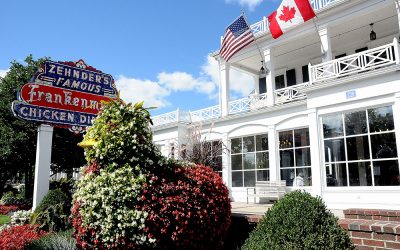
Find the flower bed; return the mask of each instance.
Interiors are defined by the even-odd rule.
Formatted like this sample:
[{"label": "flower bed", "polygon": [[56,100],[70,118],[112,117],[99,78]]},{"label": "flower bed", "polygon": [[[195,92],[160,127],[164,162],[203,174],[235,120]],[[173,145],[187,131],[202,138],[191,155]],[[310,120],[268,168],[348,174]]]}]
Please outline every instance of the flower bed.
[{"label": "flower bed", "polygon": [[3,215],[7,215],[11,212],[17,211],[20,208],[16,205],[0,205],[0,214]]},{"label": "flower bed", "polygon": [[32,226],[30,225],[19,225],[13,226],[7,228],[0,232],[0,249],[12,249],[17,250],[24,249],[25,246],[34,240],[38,239],[43,236],[47,234],[45,231],[38,230],[37,225]]}]

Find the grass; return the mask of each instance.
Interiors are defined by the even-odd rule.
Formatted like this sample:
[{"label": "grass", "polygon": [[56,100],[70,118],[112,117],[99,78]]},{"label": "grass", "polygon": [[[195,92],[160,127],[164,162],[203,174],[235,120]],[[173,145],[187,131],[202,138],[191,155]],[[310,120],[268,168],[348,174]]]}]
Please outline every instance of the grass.
[{"label": "grass", "polygon": [[6,224],[10,222],[11,218],[9,216],[5,215],[0,215],[0,225]]}]

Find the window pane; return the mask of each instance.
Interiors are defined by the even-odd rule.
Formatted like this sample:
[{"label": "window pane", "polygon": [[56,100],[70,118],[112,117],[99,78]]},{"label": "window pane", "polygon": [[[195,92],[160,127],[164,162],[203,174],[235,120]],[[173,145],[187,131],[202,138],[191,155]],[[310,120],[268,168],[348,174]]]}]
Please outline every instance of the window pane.
[{"label": "window pane", "polygon": [[303,67],[302,65],[302,73],[303,79],[303,83],[305,82],[309,82],[309,78],[308,65],[304,65]]},{"label": "window pane", "polygon": [[238,171],[236,172],[232,172],[232,187],[243,187],[243,173],[242,171]]},{"label": "window pane", "polygon": [[257,172],[257,181],[269,181],[269,170],[260,170],[258,171]]},{"label": "window pane", "polygon": [[244,169],[255,169],[255,153],[246,153],[248,154],[244,154]]},{"label": "window pane", "polygon": [[256,167],[259,169],[269,168],[269,158],[268,152],[264,152],[260,153],[257,153],[256,156]]},{"label": "window pane", "polygon": [[370,162],[358,162],[356,163],[350,163],[348,164],[349,170],[349,180],[350,186],[372,186],[371,167]]},{"label": "window pane", "polygon": [[332,140],[326,140],[324,141],[325,145],[325,162],[331,162],[344,161],[345,159],[344,139],[334,139]]},{"label": "window pane", "polygon": [[399,170],[398,162],[397,160],[393,160],[391,161],[377,161],[373,162],[374,168],[373,170],[374,174],[375,186],[395,186],[400,185],[400,181]]},{"label": "window pane", "polygon": [[237,139],[232,139],[231,142],[231,152],[234,153],[241,153],[242,151],[241,144],[242,146],[242,139],[240,138],[235,138]]},{"label": "window pane", "polygon": [[212,167],[214,171],[222,171],[222,156],[217,156],[213,158],[213,162]]},{"label": "window pane", "polygon": [[298,147],[308,146],[310,145],[309,138],[309,132],[308,128],[306,128],[302,129],[294,130],[295,146]]},{"label": "window pane", "polygon": [[372,157],[375,159],[382,158],[388,158],[397,157],[397,151],[396,144],[395,133],[384,133],[386,134],[381,134],[371,135],[371,136]]},{"label": "window pane", "polygon": [[254,140],[254,136],[249,136],[251,137],[244,137],[243,140],[243,151],[244,153],[249,152],[254,152],[255,150]]},{"label": "window pane", "polygon": [[294,157],[293,150],[280,150],[280,166],[283,167],[293,167],[294,165]]},{"label": "window pane", "polygon": [[368,140],[368,136],[358,136],[356,137],[346,138],[347,148],[347,154],[348,160],[357,160],[370,159],[369,149]]},{"label": "window pane", "polygon": [[242,167],[242,155],[233,155],[232,154],[231,159],[232,170],[240,170],[244,169]]},{"label": "window pane", "polygon": [[311,166],[310,149],[311,148],[300,148],[302,149],[297,149],[295,150],[296,156],[296,166]]},{"label": "window pane", "polygon": [[279,132],[279,148],[292,148],[293,146],[293,131],[286,131],[282,132]]},{"label": "window pane", "polygon": [[327,164],[326,167],[326,180],[327,186],[347,186],[347,181],[346,164],[342,163],[341,164],[335,163],[337,164]]},{"label": "window pane", "polygon": [[287,83],[288,88],[290,86],[296,85],[296,78],[295,69],[291,69],[286,71]]},{"label": "window pane", "polygon": [[323,118],[323,126],[324,138],[329,138],[341,136],[343,135],[343,131],[342,116],[341,114],[337,114],[339,115],[330,116]]},{"label": "window pane", "polygon": [[244,171],[244,186],[247,187],[254,187],[255,185],[255,171]]},{"label": "window pane", "polygon": [[368,133],[367,132],[366,112],[364,111],[360,111],[358,112],[354,112],[345,114],[345,121],[346,135],[352,135]]},{"label": "window pane", "polygon": [[394,128],[393,116],[392,111],[392,109],[389,105],[388,107],[384,107],[373,109],[369,109],[368,112],[369,124],[370,128],[370,132],[376,132],[393,130]]},{"label": "window pane", "polygon": [[285,87],[284,76],[285,75],[279,75],[275,77],[275,83],[276,89],[280,89]]},{"label": "window pane", "polygon": [[266,134],[262,134],[264,135],[257,135],[256,138],[256,151],[261,151],[268,150],[268,135]]},{"label": "window pane", "polygon": [[295,175],[294,169],[281,169],[281,180],[286,180],[286,186],[292,186],[293,184],[293,182]]},{"label": "window pane", "polygon": [[295,187],[306,186],[311,186],[311,168],[300,168],[296,169],[296,176],[293,181],[293,184],[291,184]]},{"label": "window pane", "polygon": [[213,141],[212,144],[212,149],[213,155],[222,155],[222,141]]}]

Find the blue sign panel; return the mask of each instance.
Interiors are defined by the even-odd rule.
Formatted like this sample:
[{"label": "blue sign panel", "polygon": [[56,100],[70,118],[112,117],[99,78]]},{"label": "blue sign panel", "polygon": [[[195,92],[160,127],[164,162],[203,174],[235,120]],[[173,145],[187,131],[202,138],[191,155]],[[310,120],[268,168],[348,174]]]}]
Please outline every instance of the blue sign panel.
[{"label": "blue sign panel", "polygon": [[28,104],[23,102],[17,101],[12,102],[12,110],[15,116],[19,117],[23,119],[28,120],[53,124],[58,124],[76,126],[86,127],[92,125],[92,120],[96,118],[96,115],[92,114],[71,111],[51,108],[42,107]]},{"label": "blue sign panel", "polygon": [[356,91],[355,90],[351,90],[346,92],[346,98],[348,99],[357,97],[356,96]]},{"label": "blue sign panel", "polygon": [[[74,90],[93,94],[111,97],[115,97],[117,93],[113,78],[111,75],[103,73],[93,68],[89,69],[86,68],[86,64],[82,61],[77,61],[76,66],[68,65],[69,64],[50,61],[46,61],[42,66],[36,75],[35,78],[42,81],[49,82],[55,87]],[[78,67],[80,64],[82,68]]]}]

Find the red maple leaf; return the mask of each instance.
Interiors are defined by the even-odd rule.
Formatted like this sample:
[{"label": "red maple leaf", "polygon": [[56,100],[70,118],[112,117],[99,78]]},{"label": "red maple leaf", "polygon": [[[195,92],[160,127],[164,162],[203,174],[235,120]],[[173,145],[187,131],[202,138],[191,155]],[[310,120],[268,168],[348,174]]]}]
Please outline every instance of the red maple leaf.
[{"label": "red maple leaf", "polygon": [[291,23],[291,19],[293,19],[295,15],[296,11],[294,7],[290,8],[288,7],[290,6],[283,6],[282,13],[279,17],[279,19],[286,22],[290,21]]}]

